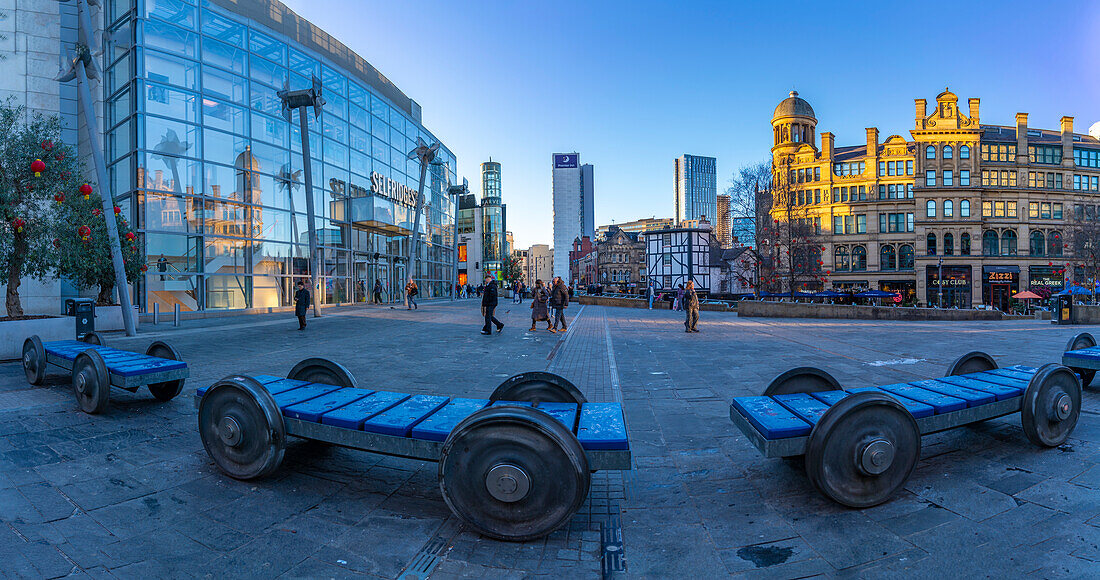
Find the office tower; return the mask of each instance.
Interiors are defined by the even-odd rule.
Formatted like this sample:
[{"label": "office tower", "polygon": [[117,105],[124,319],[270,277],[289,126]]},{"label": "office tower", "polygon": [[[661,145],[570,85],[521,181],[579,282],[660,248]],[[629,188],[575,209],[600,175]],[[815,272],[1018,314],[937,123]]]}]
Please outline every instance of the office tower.
[{"label": "office tower", "polygon": [[591,164],[580,165],[578,152],[554,154],[552,158],[553,164],[553,176],[552,180],[554,220],[554,239],[555,255],[553,272],[555,276],[560,276],[568,283],[570,278],[569,251],[574,240],[587,236],[594,239],[595,233],[593,200],[594,200],[593,167]]},{"label": "office tower", "polygon": [[675,160],[675,218],[678,223],[688,220],[697,220],[702,216],[713,222],[717,217],[716,158],[697,156],[686,154]]}]

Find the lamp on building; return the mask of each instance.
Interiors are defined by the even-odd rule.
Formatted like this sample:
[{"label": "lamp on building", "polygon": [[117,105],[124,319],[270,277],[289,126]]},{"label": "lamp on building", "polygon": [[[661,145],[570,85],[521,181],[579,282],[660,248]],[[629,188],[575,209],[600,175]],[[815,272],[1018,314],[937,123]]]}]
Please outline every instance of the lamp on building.
[{"label": "lamp on building", "polygon": [[424,188],[428,166],[432,163],[440,146],[439,141],[429,146],[418,135],[417,140],[417,147],[407,154],[408,160],[417,159],[420,164],[420,172],[418,192],[416,200],[414,223],[410,238],[408,252],[406,278],[415,278],[415,267],[414,256],[417,256],[416,250],[419,234],[420,218],[424,203]]}]

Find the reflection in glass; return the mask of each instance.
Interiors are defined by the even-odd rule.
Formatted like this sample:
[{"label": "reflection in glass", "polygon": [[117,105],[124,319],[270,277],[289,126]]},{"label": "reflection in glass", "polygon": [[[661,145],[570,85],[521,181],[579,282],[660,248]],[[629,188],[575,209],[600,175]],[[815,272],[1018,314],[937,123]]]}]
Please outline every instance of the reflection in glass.
[{"label": "reflection in glass", "polygon": [[144,199],[145,213],[144,226],[146,230],[167,231],[186,233],[201,233],[203,229],[203,204],[200,199],[187,196],[155,193],[149,192],[138,197]]}]

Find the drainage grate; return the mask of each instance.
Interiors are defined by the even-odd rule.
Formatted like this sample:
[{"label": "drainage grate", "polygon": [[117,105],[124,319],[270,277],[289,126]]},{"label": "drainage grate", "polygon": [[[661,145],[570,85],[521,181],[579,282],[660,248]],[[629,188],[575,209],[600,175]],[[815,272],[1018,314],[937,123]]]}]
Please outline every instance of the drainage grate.
[{"label": "drainage grate", "polygon": [[439,530],[437,534],[418,551],[404,570],[397,576],[397,580],[426,580],[442,560],[441,554],[455,534],[460,530],[460,526],[451,519],[447,520]]},{"label": "drainage grate", "polygon": [[606,522],[601,524],[601,537],[602,559],[601,571],[603,580],[612,578],[615,572],[624,572],[626,568],[620,516],[614,513],[608,517]]}]

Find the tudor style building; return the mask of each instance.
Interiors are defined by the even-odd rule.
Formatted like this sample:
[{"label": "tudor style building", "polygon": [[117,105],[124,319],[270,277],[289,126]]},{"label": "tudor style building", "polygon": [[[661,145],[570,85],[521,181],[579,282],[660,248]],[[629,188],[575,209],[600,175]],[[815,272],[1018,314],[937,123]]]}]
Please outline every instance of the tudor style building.
[{"label": "tudor style building", "polygon": [[[962,110],[956,95],[945,89],[930,111],[924,99],[915,99],[915,123],[908,139],[896,134],[880,141],[878,128],[867,128],[865,145],[835,147],[832,133],[816,134],[817,119],[811,106],[795,92],[777,106],[773,115],[773,167],[780,187],[788,187],[823,238],[822,267],[831,287],[899,291],[911,302],[963,307],[985,303],[1005,310],[1013,293],[1033,287],[1062,288],[1072,269],[1070,237],[1074,219],[1096,219],[1100,192],[1100,131],[1089,135],[1074,133],[1074,118],[1063,116],[1058,131],[1028,128],[1028,114],[1018,113],[1013,126],[981,125],[978,98],[970,98]],[[781,220],[787,208],[776,205],[772,217]]]}]

